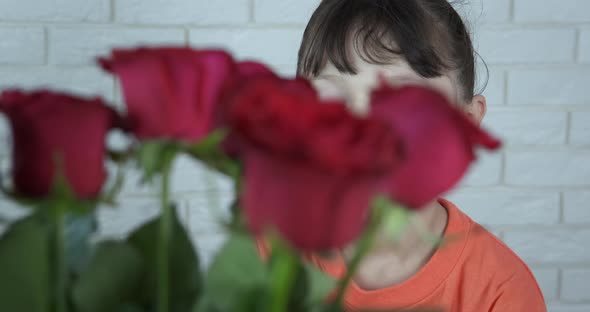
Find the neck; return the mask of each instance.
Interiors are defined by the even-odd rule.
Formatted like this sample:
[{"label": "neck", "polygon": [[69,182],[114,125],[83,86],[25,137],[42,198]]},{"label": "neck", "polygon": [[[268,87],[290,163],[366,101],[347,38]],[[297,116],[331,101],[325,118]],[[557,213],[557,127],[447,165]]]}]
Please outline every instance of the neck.
[{"label": "neck", "polygon": [[[364,289],[378,289],[401,283],[415,274],[426,264],[436,249],[435,244],[424,239],[421,233],[414,224],[410,224],[404,233],[395,241],[385,235],[379,236],[372,249],[363,259],[355,277],[355,282]],[[446,209],[437,202],[433,202],[416,213],[417,222],[421,223],[431,233],[439,237],[443,236],[448,217]],[[344,250],[344,256],[349,259],[354,251],[354,246]]]}]

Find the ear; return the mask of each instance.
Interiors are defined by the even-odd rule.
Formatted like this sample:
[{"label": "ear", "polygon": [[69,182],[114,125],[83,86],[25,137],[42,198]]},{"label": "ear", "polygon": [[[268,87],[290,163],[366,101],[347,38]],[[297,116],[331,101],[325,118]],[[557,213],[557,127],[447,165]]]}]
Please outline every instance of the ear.
[{"label": "ear", "polygon": [[465,113],[467,114],[469,118],[477,124],[481,123],[487,111],[487,105],[486,98],[482,95],[477,95],[473,97],[471,102],[467,104],[464,108]]}]

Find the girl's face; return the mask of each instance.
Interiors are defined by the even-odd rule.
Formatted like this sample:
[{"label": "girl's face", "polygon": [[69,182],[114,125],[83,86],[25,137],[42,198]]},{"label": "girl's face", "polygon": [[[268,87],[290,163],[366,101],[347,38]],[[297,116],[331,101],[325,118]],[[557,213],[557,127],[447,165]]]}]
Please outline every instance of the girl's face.
[{"label": "girl's face", "polygon": [[312,82],[322,98],[345,98],[350,109],[355,113],[364,114],[368,113],[371,90],[377,86],[380,75],[384,77],[394,86],[401,86],[409,84],[425,86],[436,90],[445,96],[452,103],[456,103],[477,123],[481,122],[486,109],[485,97],[478,95],[468,104],[461,100],[460,88],[451,74],[433,78],[425,78],[416,73],[404,59],[400,58],[387,65],[379,65],[368,63],[355,53],[353,58],[357,71],[356,75],[341,73],[336,69],[332,63],[328,62],[317,77],[312,77]]}]

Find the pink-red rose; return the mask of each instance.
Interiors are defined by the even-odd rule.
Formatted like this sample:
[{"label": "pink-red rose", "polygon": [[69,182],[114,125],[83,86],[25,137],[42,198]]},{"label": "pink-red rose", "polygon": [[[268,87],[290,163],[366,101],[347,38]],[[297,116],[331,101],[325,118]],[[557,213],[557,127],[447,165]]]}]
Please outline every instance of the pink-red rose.
[{"label": "pink-red rose", "polygon": [[138,139],[171,139],[189,142],[195,142],[209,134],[213,130],[223,126],[227,109],[224,99],[240,82],[259,74],[267,74],[271,72],[261,64],[250,62],[238,63],[226,52],[219,50],[199,50],[183,47],[166,47],[162,48],[142,48],[130,50],[114,50],[110,58],[103,58],[99,60],[103,68],[119,77],[121,82],[127,109],[129,127]]},{"label": "pink-red rose", "polygon": [[241,202],[250,227],[256,234],[269,227],[276,229],[297,248],[309,251],[330,249],[344,246],[359,235],[364,227],[371,200],[383,190],[385,179],[394,169],[402,156],[398,139],[389,126],[373,118],[360,118],[349,113],[342,102],[321,102],[315,91],[306,80],[285,80],[271,77],[255,81],[243,89],[232,101],[231,127],[240,140],[241,156],[244,163],[244,180]]},{"label": "pink-red rose", "polygon": [[373,92],[371,105],[371,115],[388,123],[394,127],[403,143],[406,158],[396,170],[389,183],[389,191],[393,199],[415,209],[421,208],[425,205],[435,200],[443,193],[451,189],[459,181],[475,158],[474,149],[479,146],[494,150],[500,146],[500,142],[473,123],[465,114],[450,104],[444,96],[432,90],[416,86],[408,86],[400,88],[383,86]]},{"label": "pink-red rose", "polygon": [[56,179],[57,167],[65,177],[67,182],[79,198],[95,198],[99,193],[107,176],[104,163],[106,133],[117,123],[117,115],[113,110],[104,105],[100,99],[85,99],[47,91],[25,93],[16,90],[4,91],[0,98],[0,110],[7,115],[11,125],[13,141],[12,160],[12,173],[15,190],[20,194],[31,197],[43,197],[50,193]]}]

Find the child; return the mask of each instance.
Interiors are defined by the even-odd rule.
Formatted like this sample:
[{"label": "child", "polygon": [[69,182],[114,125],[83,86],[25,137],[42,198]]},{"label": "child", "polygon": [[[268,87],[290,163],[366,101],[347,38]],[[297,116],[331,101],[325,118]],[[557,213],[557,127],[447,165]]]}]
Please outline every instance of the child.
[{"label": "child", "polygon": [[[415,84],[424,85],[438,90],[459,106],[466,114],[479,124],[486,113],[486,97],[474,93],[475,77],[475,60],[471,39],[461,18],[447,0],[323,0],[312,16],[305,31],[299,53],[298,75],[311,79],[323,97],[346,97],[353,110],[362,113],[367,111],[370,90],[377,85],[378,75],[383,75],[394,85]],[[546,311],[541,291],[527,266],[504,244],[468,217],[450,202],[442,199],[426,206],[417,213],[429,230],[444,238],[461,237],[439,249],[421,239],[417,230],[411,227],[398,243],[379,242],[362,262],[345,299],[346,305],[351,310],[415,308],[432,308],[456,312],[482,312],[486,311],[509,312],[523,311],[532,312]],[[343,250],[334,258],[312,257],[312,261],[324,271],[334,276],[341,276],[345,270],[345,261],[351,254],[351,250]]]}]

